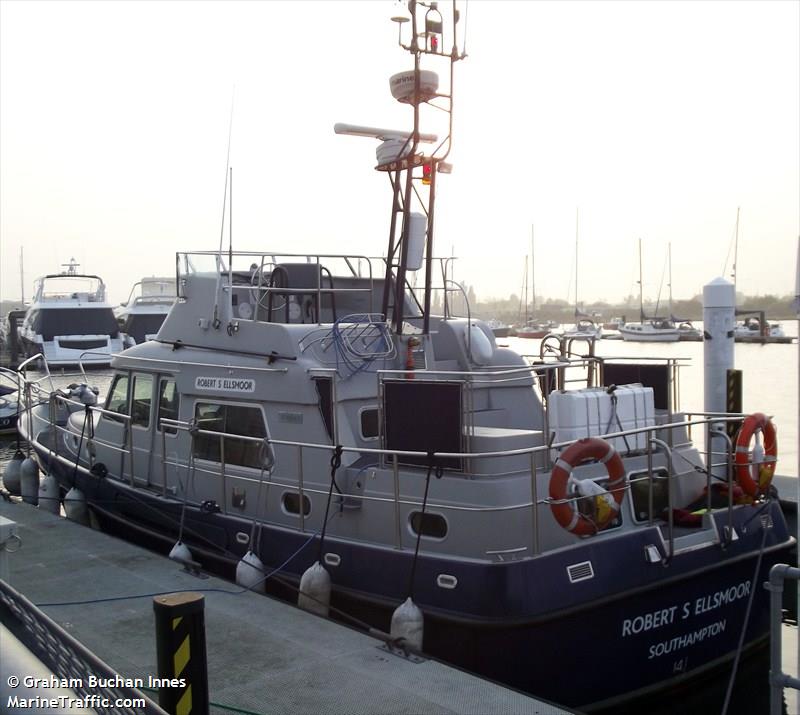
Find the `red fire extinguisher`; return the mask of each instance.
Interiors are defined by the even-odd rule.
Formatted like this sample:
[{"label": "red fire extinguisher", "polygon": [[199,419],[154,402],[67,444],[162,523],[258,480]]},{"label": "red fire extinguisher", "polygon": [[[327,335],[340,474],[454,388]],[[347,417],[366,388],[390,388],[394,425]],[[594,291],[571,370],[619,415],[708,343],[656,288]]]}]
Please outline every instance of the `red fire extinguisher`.
[{"label": "red fire extinguisher", "polygon": [[410,336],[407,341],[407,346],[405,368],[410,371],[406,373],[406,379],[414,379],[414,375],[413,371],[415,368],[414,357],[413,352],[414,348],[420,345],[420,340],[414,336]]}]

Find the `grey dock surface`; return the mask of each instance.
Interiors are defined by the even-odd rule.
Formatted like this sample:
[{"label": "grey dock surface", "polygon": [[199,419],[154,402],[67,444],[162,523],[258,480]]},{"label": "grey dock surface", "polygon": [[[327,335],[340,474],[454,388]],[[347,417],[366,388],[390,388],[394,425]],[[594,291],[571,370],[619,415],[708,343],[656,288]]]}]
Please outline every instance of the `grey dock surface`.
[{"label": "grey dock surface", "polygon": [[[204,594],[209,690],[213,713],[248,712],[269,715],[288,713],[363,715],[402,714],[524,714],[553,715],[571,712],[431,660],[415,663],[387,652],[379,640],[274,599],[241,590],[235,584],[213,577],[199,579],[164,557],[28,505],[0,500],[0,515],[17,522],[22,547],[7,555],[7,566],[0,576],[125,678],[157,676],[154,615],[151,594],[194,590]],[[96,600],[83,605],[44,605]],[[137,595],[144,597],[110,601],[99,600]]]}]

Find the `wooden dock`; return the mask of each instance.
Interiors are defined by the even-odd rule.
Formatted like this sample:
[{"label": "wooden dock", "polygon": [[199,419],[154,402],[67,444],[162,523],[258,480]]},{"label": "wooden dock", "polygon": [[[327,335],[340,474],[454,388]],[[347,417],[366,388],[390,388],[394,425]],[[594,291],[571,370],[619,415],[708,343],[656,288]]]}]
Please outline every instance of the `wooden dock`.
[{"label": "wooden dock", "polygon": [[273,599],[240,589],[234,584],[215,577],[196,577],[164,557],[20,502],[0,501],[0,515],[17,523],[21,545],[12,553],[6,553],[5,580],[121,675],[130,679],[157,676],[153,595],[191,591],[204,594],[209,693],[212,713],[247,712],[268,715],[282,713],[347,715],[442,714],[503,714],[557,715],[574,712],[527,696],[430,659],[416,662],[390,653],[380,640]]}]

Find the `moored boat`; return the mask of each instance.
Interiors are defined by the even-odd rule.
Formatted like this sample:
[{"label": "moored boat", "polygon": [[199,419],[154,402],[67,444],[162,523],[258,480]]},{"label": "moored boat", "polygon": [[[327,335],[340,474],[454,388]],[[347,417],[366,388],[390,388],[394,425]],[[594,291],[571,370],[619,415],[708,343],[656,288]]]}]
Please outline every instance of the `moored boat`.
[{"label": "moored boat", "polygon": [[[0,434],[11,434],[16,432],[18,418],[20,407],[19,402],[18,391],[16,385],[6,384],[0,381]],[[0,371],[0,377],[5,376],[5,371]]]},{"label": "moored boat", "polygon": [[524,325],[518,326],[515,330],[516,337],[527,339],[540,339],[552,333],[556,332],[560,329],[560,325],[556,321],[546,320],[530,320]]},{"label": "moored boat", "polygon": [[122,304],[116,312],[116,317],[119,324],[120,334],[126,348],[154,338],[176,298],[174,279],[151,277],[145,277],[134,285],[126,302]]},{"label": "moored boat", "polygon": [[702,341],[703,337],[703,331],[693,325],[692,321],[688,320],[678,320],[673,317],[672,320],[677,326],[679,334],[679,340],[684,341]]},{"label": "moored boat", "polygon": [[614,317],[610,320],[602,324],[603,330],[613,330],[618,331],[621,326],[625,324],[625,316],[619,317]]},{"label": "moored boat", "polygon": [[[680,332],[671,319],[658,317],[649,318],[645,315],[643,299],[642,262],[642,242],[639,238],[639,278],[638,282],[640,291],[640,322],[627,322],[618,328],[623,340],[639,342],[677,342],[680,338]],[[670,260],[670,308],[671,306],[671,258]]]},{"label": "moored boat", "polygon": [[568,337],[576,337],[597,339],[602,337],[602,326],[596,323],[590,317],[581,317],[576,313],[576,323],[572,327],[565,330],[564,335]]},{"label": "moored boat", "polygon": [[122,351],[123,347],[113,309],[106,299],[106,286],[98,275],[78,273],[79,265],[72,258],[65,272],[43,276],[36,280],[34,296],[19,330],[18,337],[22,350],[28,357],[41,354],[50,366],[78,365],[109,365],[112,354]]},{"label": "moored boat", "polygon": [[[402,191],[431,214],[450,136],[430,151],[421,150],[420,116],[431,91],[413,77],[392,87],[415,109],[413,130],[403,133],[337,124],[337,132],[382,138],[378,171],[392,171],[391,227],[385,265],[345,255],[189,251],[178,255],[177,301],[155,337],[113,357],[114,378],[101,408],[83,386],[28,409],[22,428],[38,459],[63,488],[78,491],[101,528],[244,578],[252,589],[266,586],[283,595],[299,589],[305,601],[325,606],[325,590],[311,592],[308,573],[328,584],[333,606],[375,628],[390,630],[398,606],[412,600],[424,619],[394,641],[536,695],[585,710],[607,707],[697,676],[735,657],[741,641],[751,648],[766,638],[768,594],[756,587],[794,545],[770,486],[778,453],[773,426],[764,416],[721,415],[690,419],[677,407],[675,360],[642,361],[563,357],[533,364],[497,343],[487,323],[432,314],[436,256],[411,252],[413,202],[399,202]],[[456,37],[444,35],[438,8],[412,3],[412,38],[427,11],[425,45],[411,44],[417,72],[421,58],[445,64],[444,77],[462,57]],[[719,448],[734,465],[707,464],[688,434],[690,425],[722,444],[726,433],[711,429],[720,422],[741,425],[736,451]],[[436,87],[437,111],[452,106],[452,89]],[[432,250],[433,232],[419,229]],[[408,285],[425,286],[417,297]],[[406,280],[417,269],[422,280]]]},{"label": "moored boat", "polygon": [[625,341],[648,342],[677,342],[680,338],[680,331],[670,320],[659,318],[654,318],[637,322],[629,322],[619,328],[619,331]]},{"label": "moored boat", "polygon": [[491,330],[495,337],[508,337],[516,334],[511,326],[497,319],[491,319],[486,323]]},{"label": "moored boat", "polygon": [[736,340],[743,342],[751,341],[754,342],[769,342],[771,341],[778,342],[787,337],[780,323],[776,322],[771,322],[764,319],[763,314],[753,315],[746,318],[734,327],[734,336]]}]

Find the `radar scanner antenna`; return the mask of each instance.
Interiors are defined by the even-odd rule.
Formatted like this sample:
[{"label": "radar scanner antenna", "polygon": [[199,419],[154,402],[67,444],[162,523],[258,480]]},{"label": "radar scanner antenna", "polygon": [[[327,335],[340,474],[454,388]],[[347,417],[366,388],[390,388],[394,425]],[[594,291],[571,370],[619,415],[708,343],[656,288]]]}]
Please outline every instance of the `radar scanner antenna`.
[{"label": "radar scanner antenna", "polygon": [[[402,335],[409,302],[415,303],[423,316],[423,334],[430,333],[431,296],[433,288],[433,233],[437,174],[451,172],[451,165],[445,161],[451,149],[453,100],[453,65],[466,56],[459,48],[459,12],[454,1],[447,19],[439,9],[439,3],[410,0],[407,5],[410,16],[396,15],[391,19],[398,24],[398,45],[413,56],[413,69],[395,74],[389,80],[391,94],[397,101],[408,105],[413,110],[413,125],[410,131],[337,123],[334,127],[335,133],[379,139],[376,170],[386,173],[392,190],[391,216],[381,311],[397,335]],[[407,274],[421,269],[425,265],[423,303],[408,282]],[[419,130],[424,116],[426,123],[440,118],[439,125],[443,125],[442,138],[436,133],[424,133]],[[422,58],[435,69],[422,69]],[[451,51],[442,49],[451,42]]]}]

